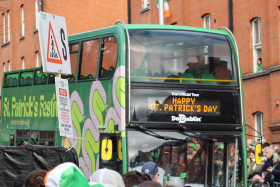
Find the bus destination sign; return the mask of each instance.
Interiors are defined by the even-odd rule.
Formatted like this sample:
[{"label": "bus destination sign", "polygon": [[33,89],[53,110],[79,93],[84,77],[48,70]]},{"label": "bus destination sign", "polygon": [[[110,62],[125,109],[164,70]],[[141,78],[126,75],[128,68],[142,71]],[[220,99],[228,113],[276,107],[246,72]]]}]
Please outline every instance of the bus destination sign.
[{"label": "bus destination sign", "polygon": [[[200,95],[199,93],[195,93],[175,92],[171,92],[171,96],[166,98],[162,103],[159,103],[157,99],[155,103],[150,104],[150,111],[159,112],[163,111],[164,112],[177,112],[194,114],[205,113],[219,114],[220,112],[220,102],[216,101],[209,101],[207,102],[199,97]],[[152,101],[150,102],[153,102],[154,98],[150,98],[148,99]]]},{"label": "bus destination sign", "polygon": [[240,106],[238,93],[232,92],[206,91],[202,91],[190,90],[186,91],[180,90],[166,90],[156,89],[152,90],[142,89],[132,89],[131,100],[131,117],[132,121],[147,122],[159,122],[190,123],[234,124],[238,124],[240,120],[239,108]]}]

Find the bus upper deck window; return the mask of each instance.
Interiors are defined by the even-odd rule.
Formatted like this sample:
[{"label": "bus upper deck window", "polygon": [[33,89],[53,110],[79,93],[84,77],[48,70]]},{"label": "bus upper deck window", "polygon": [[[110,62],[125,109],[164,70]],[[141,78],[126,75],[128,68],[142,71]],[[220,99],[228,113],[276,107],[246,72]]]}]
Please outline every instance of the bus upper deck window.
[{"label": "bus upper deck window", "polygon": [[62,75],[62,78],[67,79],[70,81],[71,81],[75,80],[76,76],[77,69],[78,55],[79,48],[79,44],[75,43],[77,44],[71,44],[69,45],[70,55],[70,61],[72,74],[70,75],[64,76],[66,75]]},{"label": "bus upper deck window", "polygon": [[102,45],[101,58],[101,68],[99,71],[99,78],[102,78],[107,79],[112,77],[115,71],[116,63],[117,63],[118,51],[118,46],[116,38],[114,36],[110,36],[103,39]]},{"label": "bus upper deck window", "polygon": [[88,79],[92,80],[96,79],[97,68],[98,62],[99,49],[100,39],[93,39],[95,40],[84,41],[82,45],[82,57],[80,61],[80,71],[79,80],[83,80]]}]

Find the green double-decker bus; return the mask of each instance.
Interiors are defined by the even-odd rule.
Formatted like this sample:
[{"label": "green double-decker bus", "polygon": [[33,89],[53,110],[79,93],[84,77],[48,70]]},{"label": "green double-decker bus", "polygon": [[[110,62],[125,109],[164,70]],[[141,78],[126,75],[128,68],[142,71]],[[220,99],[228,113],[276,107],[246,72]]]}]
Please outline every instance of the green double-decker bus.
[{"label": "green double-decker bus", "polygon": [[[201,187],[206,186],[247,186],[246,171],[246,155],[243,106],[242,83],[237,47],[233,35],[225,28],[214,30],[190,27],[170,25],[126,25],[122,22],[117,22],[114,26],[68,36],[72,74],[61,76],[69,81],[70,101],[73,132],[74,136],[68,140],[70,147],[75,149],[79,158],[79,167],[88,178],[98,168],[111,168],[121,173],[125,173],[131,170],[141,170],[141,166],[146,162],[153,161],[159,166],[159,182],[164,185]],[[54,74],[44,73],[41,68],[35,68],[4,73],[2,92],[2,120],[0,141],[2,145],[19,146],[27,144],[33,144],[54,146],[63,144],[59,132],[56,97],[55,93]]]}]

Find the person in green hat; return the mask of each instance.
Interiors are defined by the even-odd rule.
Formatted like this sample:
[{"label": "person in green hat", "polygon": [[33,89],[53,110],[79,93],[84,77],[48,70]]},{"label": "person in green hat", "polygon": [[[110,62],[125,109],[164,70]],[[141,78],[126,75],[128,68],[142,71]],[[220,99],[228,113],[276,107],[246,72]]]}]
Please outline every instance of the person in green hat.
[{"label": "person in green hat", "polygon": [[224,148],[224,144],[219,144],[217,148],[217,154],[223,155]]},{"label": "person in green hat", "polygon": [[191,143],[193,144],[189,145],[189,151],[192,156],[192,157],[195,156],[196,152],[197,154],[197,145],[195,143]]}]

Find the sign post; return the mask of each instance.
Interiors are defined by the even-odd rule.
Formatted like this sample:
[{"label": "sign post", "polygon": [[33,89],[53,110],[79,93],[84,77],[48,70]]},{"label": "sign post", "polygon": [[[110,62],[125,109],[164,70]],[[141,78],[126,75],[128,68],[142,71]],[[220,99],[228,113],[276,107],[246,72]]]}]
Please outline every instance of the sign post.
[{"label": "sign post", "polygon": [[69,49],[68,42],[65,18],[43,12],[40,12],[38,21],[39,29],[38,29],[41,53],[43,72],[50,73],[56,73],[55,83],[56,87],[56,94],[60,135],[63,137],[63,144],[65,148],[69,148],[68,137],[73,137],[73,133],[71,116],[71,112],[69,96],[69,92],[68,81],[65,79],[61,79],[61,74],[71,74],[71,70]]}]

